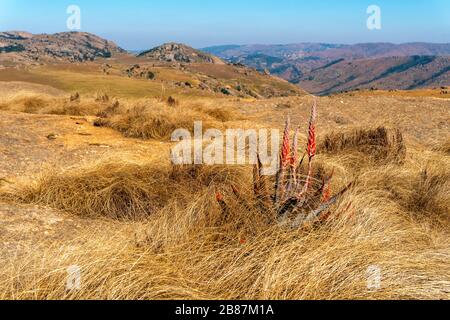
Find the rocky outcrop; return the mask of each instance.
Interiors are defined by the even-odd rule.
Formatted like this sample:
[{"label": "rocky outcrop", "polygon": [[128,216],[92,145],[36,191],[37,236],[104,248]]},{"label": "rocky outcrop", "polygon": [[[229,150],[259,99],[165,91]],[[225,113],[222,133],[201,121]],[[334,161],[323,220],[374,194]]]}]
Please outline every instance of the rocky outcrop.
[{"label": "rocky outcrop", "polygon": [[9,31],[5,32],[0,32],[0,41],[3,40],[23,40],[28,39],[33,37],[33,35],[31,33],[19,31]]},{"label": "rocky outcrop", "polygon": [[83,32],[66,32],[49,35],[45,34],[34,35],[29,33],[13,31],[11,32],[4,32],[0,33],[0,53],[14,53],[19,54],[22,60],[37,61],[52,61],[77,62],[92,61],[98,58],[109,58],[116,54],[123,54],[127,52],[112,42],[91,34]]},{"label": "rocky outcrop", "polygon": [[145,57],[151,60],[168,62],[187,63],[201,63],[220,64],[224,64],[224,62],[218,58],[210,54],[203,52],[182,44],[174,43],[168,43],[141,53],[137,57]]},{"label": "rocky outcrop", "polygon": [[0,53],[6,53],[17,52],[21,52],[25,51],[25,47],[23,45],[19,44],[15,44],[1,43],[0,41]]},{"label": "rocky outcrop", "polygon": [[136,64],[126,69],[125,72],[126,75],[131,78],[138,78],[150,80],[155,80],[156,76],[155,72],[151,70],[148,66],[142,66],[138,64]]}]

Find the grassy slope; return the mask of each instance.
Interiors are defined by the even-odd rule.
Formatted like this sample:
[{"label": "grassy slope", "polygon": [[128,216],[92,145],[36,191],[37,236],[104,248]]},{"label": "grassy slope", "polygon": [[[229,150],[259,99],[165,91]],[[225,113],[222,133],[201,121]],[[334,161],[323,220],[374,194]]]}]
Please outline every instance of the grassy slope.
[{"label": "grassy slope", "polygon": [[20,81],[46,85],[69,92],[78,92],[82,94],[92,94],[98,92],[108,92],[109,95],[130,98],[148,98],[165,96],[192,97],[204,97],[227,98],[224,95],[198,89],[182,89],[174,85],[178,82],[189,82],[197,85],[201,79],[211,79],[219,81],[223,87],[234,86],[238,83],[247,85],[256,92],[271,88],[282,91],[296,92],[300,95],[305,94],[301,89],[281,79],[261,75],[254,71],[250,72],[245,75],[241,74],[233,67],[226,65],[189,65],[185,71],[173,68],[168,65],[158,65],[151,68],[158,78],[154,81],[128,78],[121,73],[129,67],[131,62],[145,65],[146,61],[134,60],[114,61],[114,67],[110,70],[111,74],[107,75],[101,72],[101,64],[97,63],[66,65],[58,65],[46,66],[24,69],[15,69],[11,68],[0,70],[0,81]]},{"label": "grassy slope", "polygon": [[[70,70],[59,68],[39,68],[26,71],[20,70],[0,70],[0,80],[5,81],[22,81],[47,85],[69,92],[78,92],[82,94],[92,94],[98,92],[108,92],[111,96],[132,97],[161,97],[162,87],[161,82],[131,79],[121,76],[112,75],[108,76],[102,74],[96,70],[76,70]],[[165,90],[166,95],[173,95],[180,92],[174,88],[166,87]],[[201,97],[206,94],[196,90],[185,95]],[[171,80],[177,79],[180,81],[190,78],[181,76],[175,77],[170,72],[170,77],[164,77]]]},{"label": "grassy slope", "polygon": [[420,97],[427,98],[432,97],[436,98],[445,99],[450,99],[450,93],[449,89],[442,89],[438,88],[434,89],[428,88],[430,89],[403,90],[390,90],[392,91],[384,90],[364,90],[352,92],[345,94],[338,94],[341,95],[347,95],[366,96],[371,97],[380,96],[403,97],[422,98]]},{"label": "grassy slope", "polygon": [[[333,209],[331,221],[314,229],[290,230],[270,223],[270,217],[234,202],[229,217],[224,217],[214,199],[218,189],[229,199],[233,196],[228,185],[233,181],[246,196],[251,195],[251,168],[211,168],[198,172],[172,172],[167,157],[170,146],[169,142],[126,138],[109,128],[95,128],[89,123],[90,117],[72,119],[70,115],[49,116],[40,114],[39,103],[33,115],[11,113],[5,99],[1,123],[8,138],[0,141],[6,151],[4,164],[15,164],[10,170],[23,172],[24,179],[17,179],[11,173],[1,191],[6,203],[0,206],[0,211],[8,225],[2,239],[0,274],[0,298],[75,299],[161,299],[176,298],[199,299],[331,299],[372,298],[405,299],[449,298],[450,287],[449,248],[449,151],[442,148],[448,139],[448,100],[422,97],[341,96],[319,98],[319,140],[331,131],[382,124],[400,127],[405,134],[408,151],[405,163],[377,163],[371,156],[351,149],[335,154],[319,154],[318,161],[328,168],[336,169],[333,191],[356,179],[358,185]],[[223,122],[225,126],[266,126],[280,128],[287,114],[306,131],[306,122],[312,98],[290,98],[237,102],[209,96],[200,101],[186,99],[181,106],[192,110],[199,104],[208,108],[227,106],[237,111],[238,115]],[[53,85],[58,88],[87,94],[102,91],[117,95],[126,108],[139,102],[134,96],[158,96],[158,89],[152,83],[115,77],[111,78],[85,72],[36,70],[22,75],[17,74],[15,79]],[[79,265],[82,271],[82,290],[66,292],[65,287],[68,266]],[[380,268],[382,276],[381,289],[367,290],[367,268],[374,265]],[[152,212],[148,219],[135,221],[116,220],[120,212],[135,213]],[[22,161],[36,162],[43,157],[55,165],[44,173],[39,168]],[[163,119],[176,119],[172,111],[159,111],[157,115]],[[45,133],[57,132],[55,143],[46,139]],[[211,115],[199,113],[195,115],[209,120]],[[144,102],[151,106],[159,103],[151,99]],[[102,149],[97,144],[107,144],[110,148]],[[47,149],[49,154],[37,154]]]}]

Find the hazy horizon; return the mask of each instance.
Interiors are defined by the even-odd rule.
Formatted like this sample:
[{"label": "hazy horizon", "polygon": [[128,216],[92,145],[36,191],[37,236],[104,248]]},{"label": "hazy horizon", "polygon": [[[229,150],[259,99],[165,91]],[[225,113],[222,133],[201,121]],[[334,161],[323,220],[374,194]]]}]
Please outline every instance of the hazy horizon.
[{"label": "hazy horizon", "polygon": [[[327,42],[302,42],[280,43],[234,43],[214,44],[206,46],[200,47],[193,46],[191,47],[198,49],[212,48],[216,47],[235,46],[284,46],[306,44],[316,44],[339,45],[349,45],[376,44],[387,44],[400,45],[420,43],[426,44],[439,45],[445,45],[450,44],[450,42],[431,42],[421,41],[399,42],[398,43],[392,42],[374,41],[372,42],[361,42],[349,43]],[[167,40],[169,41],[162,42],[151,47],[136,48],[132,48],[120,47],[123,49],[130,51],[134,51],[138,52],[147,50],[168,43],[180,43],[186,45],[191,46],[190,44],[185,42],[178,42]],[[0,32],[26,32],[34,34],[50,34],[66,32],[74,32],[72,31],[63,30],[61,31],[57,31],[53,33],[34,33],[28,30],[0,30]],[[104,38],[117,44],[117,40],[109,38]],[[79,31],[90,33],[98,36],[102,36],[93,32],[85,31]]]},{"label": "hazy horizon", "polygon": [[[0,30],[20,30],[36,33],[51,33],[69,31],[65,25],[69,15],[66,9],[71,5],[79,6],[81,14],[81,31],[92,33],[113,41],[127,50],[143,50],[168,42],[185,43],[197,48],[225,45],[247,45],[258,44],[263,45],[309,43],[353,44],[364,43],[392,43],[397,44],[418,42],[435,43],[450,43],[450,1],[440,0],[414,0],[406,1],[370,0],[349,0],[344,3],[328,0],[318,2],[286,0],[265,0],[240,2],[236,0],[230,0],[226,4],[215,1],[152,1],[130,0],[125,3],[81,0],[77,1],[56,1],[2,0],[0,7]],[[370,5],[376,5],[381,11],[381,29],[369,30],[366,23],[371,14],[366,11]]]}]

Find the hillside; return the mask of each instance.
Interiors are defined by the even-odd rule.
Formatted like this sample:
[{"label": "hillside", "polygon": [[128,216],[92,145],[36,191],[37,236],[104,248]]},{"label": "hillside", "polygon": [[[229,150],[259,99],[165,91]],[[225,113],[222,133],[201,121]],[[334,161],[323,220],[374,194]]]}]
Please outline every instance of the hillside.
[{"label": "hillside", "polygon": [[[182,99],[174,106],[158,99],[144,97],[146,86],[133,97],[124,93],[153,82],[111,76],[111,82],[123,90],[100,96],[83,92],[87,86],[93,91],[108,88],[97,73],[84,70],[82,79],[73,72],[62,79],[72,90],[56,89],[60,81],[44,86],[22,82],[0,82],[0,180],[0,258],[0,299],[84,299],[101,300],[228,299],[232,300],[399,299],[448,299],[450,291],[449,196],[449,143],[448,117],[449,97],[394,95],[368,92],[315,98],[311,96],[245,100],[208,95],[203,97],[183,96],[182,89],[173,92]],[[315,223],[297,228],[281,223],[277,212],[255,196],[255,167],[250,164],[242,166],[175,166],[170,163],[170,135],[177,127],[192,130],[194,121],[203,120],[204,129],[214,128],[225,135],[228,128],[258,129],[263,128],[283,130],[284,119],[291,117],[293,131],[299,126],[298,152],[302,156],[306,146],[310,106],[317,101],[317,151],[307,209],[320,203],[313,198],[328,177],[332,175],[331,196],[353,181],[353,186]],[[66,287],[70,266],[83,271],[80,289]],[[381,284],[368,291],[368,272],[375,269],[383,275]],[[402,148],[392,148],[391,128],[398,128]],[[270,178],[263,180],[272,191],[274,184]],[[71,99],[73,90],[82,92],[77,99]],[[49,79],[49,73],[40,75],[42,82]],[[306,165],[298,168],[307,177]],[[34,74],[33,82],[38,82],[39,74]]]},{"label": "hillside", "polygon": [[[125,51],[112,42],[91,34],[73,32],[50,35],[35,35],[25,32],[2,32],[0,36],[0,81],[23,81],[55,86],[63,90],[73,89],[82,92],[94,92],[98,86],[106,88],[113,94],[139,95],[148,97],[181,96],[213,96],[257,99],[284,96],[305,95],[303,90],[283,79],[260,73],[254,69],[241,65],[227,64],[217,57],[197,50],[183,44],[168,43],[135,55]],[[74,78],[81,83],[77,86],[72,85]]]},{"label": "hillside", "polygon": [[409,89],[407,90],[430,87],[438,87],[450,84],[450,57],[420,56],[413,56],[409,57],[396,57],[350,61],[344,60],[324,67],[318,68],[303,76],[296,79],[297,84],[311,92],[322,94],[327,94],[338,91],[345,91],[359,89],[379,89],[388,90]]},{"label": "hillside", "polygon": [[98,58],[108,58],[118,54],[124,54],[127,52],[110,41],[109,41],[92,34],[83,32],[67,32],[52,34],[40,34],[36,35],[26,32],[10,31],[12,32],[0,32],[0,61],[5,61],[9,60],[18,63],[38,63],[53,62],[57,61],[62,62],[79,62],[92,61]]},{"label": "hillside", "polygon": [[309,92],[320,94],[325,94],[342,91],[375,87],[385,89],[409,89],[449,85],[449,70],[450,44],[410,43],[406,44],[372,43],[351,45],[302,43],[304,44],[277,45],[220,46],[203,49],[234,63],[241,63],[261,71],[266,70],[291,82],[298,84]]}]

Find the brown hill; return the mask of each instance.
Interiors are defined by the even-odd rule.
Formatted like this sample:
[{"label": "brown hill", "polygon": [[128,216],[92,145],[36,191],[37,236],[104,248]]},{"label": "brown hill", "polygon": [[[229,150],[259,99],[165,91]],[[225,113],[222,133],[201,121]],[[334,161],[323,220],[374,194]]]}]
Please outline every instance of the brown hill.
[{"label": "brown hill", "polygon": [[405,44],[377,43],[371,43],[351,45],[302,43],[304,44],[280,45],[222,46],[203,49],[209,52],[215,54],[231,62],[243,64],[262,71],[267,69],[271,73],[291,82],[299,85],[310,92],[324,94],[360,88],[361,89],[376,87],[383,89],[412,89],[426,87],[448,86],[450,82],[450,44],[409,43]]},{"label": "brown hill", "polygon": [[450,84],[450,57],[422,56],[413,56],[411,57],[394,57],[374,59],[369,59],[348,61],[344,60],[334,64],[313,70],[299,79],[298,84],[305,89],[315,93],[323,94],[327,94],[339,91],[343,91],[359,89],[382,89],[386,90],[395,89],[413,89],[429,87],[438,87]]},{"label": "brown hill", "polygon": [[145,57],[153,60],[169,62],[190,63],[202,63],[221,64],[225,64],[222,60],[212,55],[195,49],[186,45],[177,43],[167,43],[162,45],[141,53],[137,57]]},{"label": "brown hill", "polygon": [[0,52],[2,60],[12,60],[18,62],[37,62],[60,61],[77,62],[92,61],[97,58],[109,58],[116,54],[122,54],[127,52],[114,43],[89,33],[81,32],[67,32],[52,34],[44,34],[34,35],[26,32],[14,31],[10,32],[0,32]]}]

